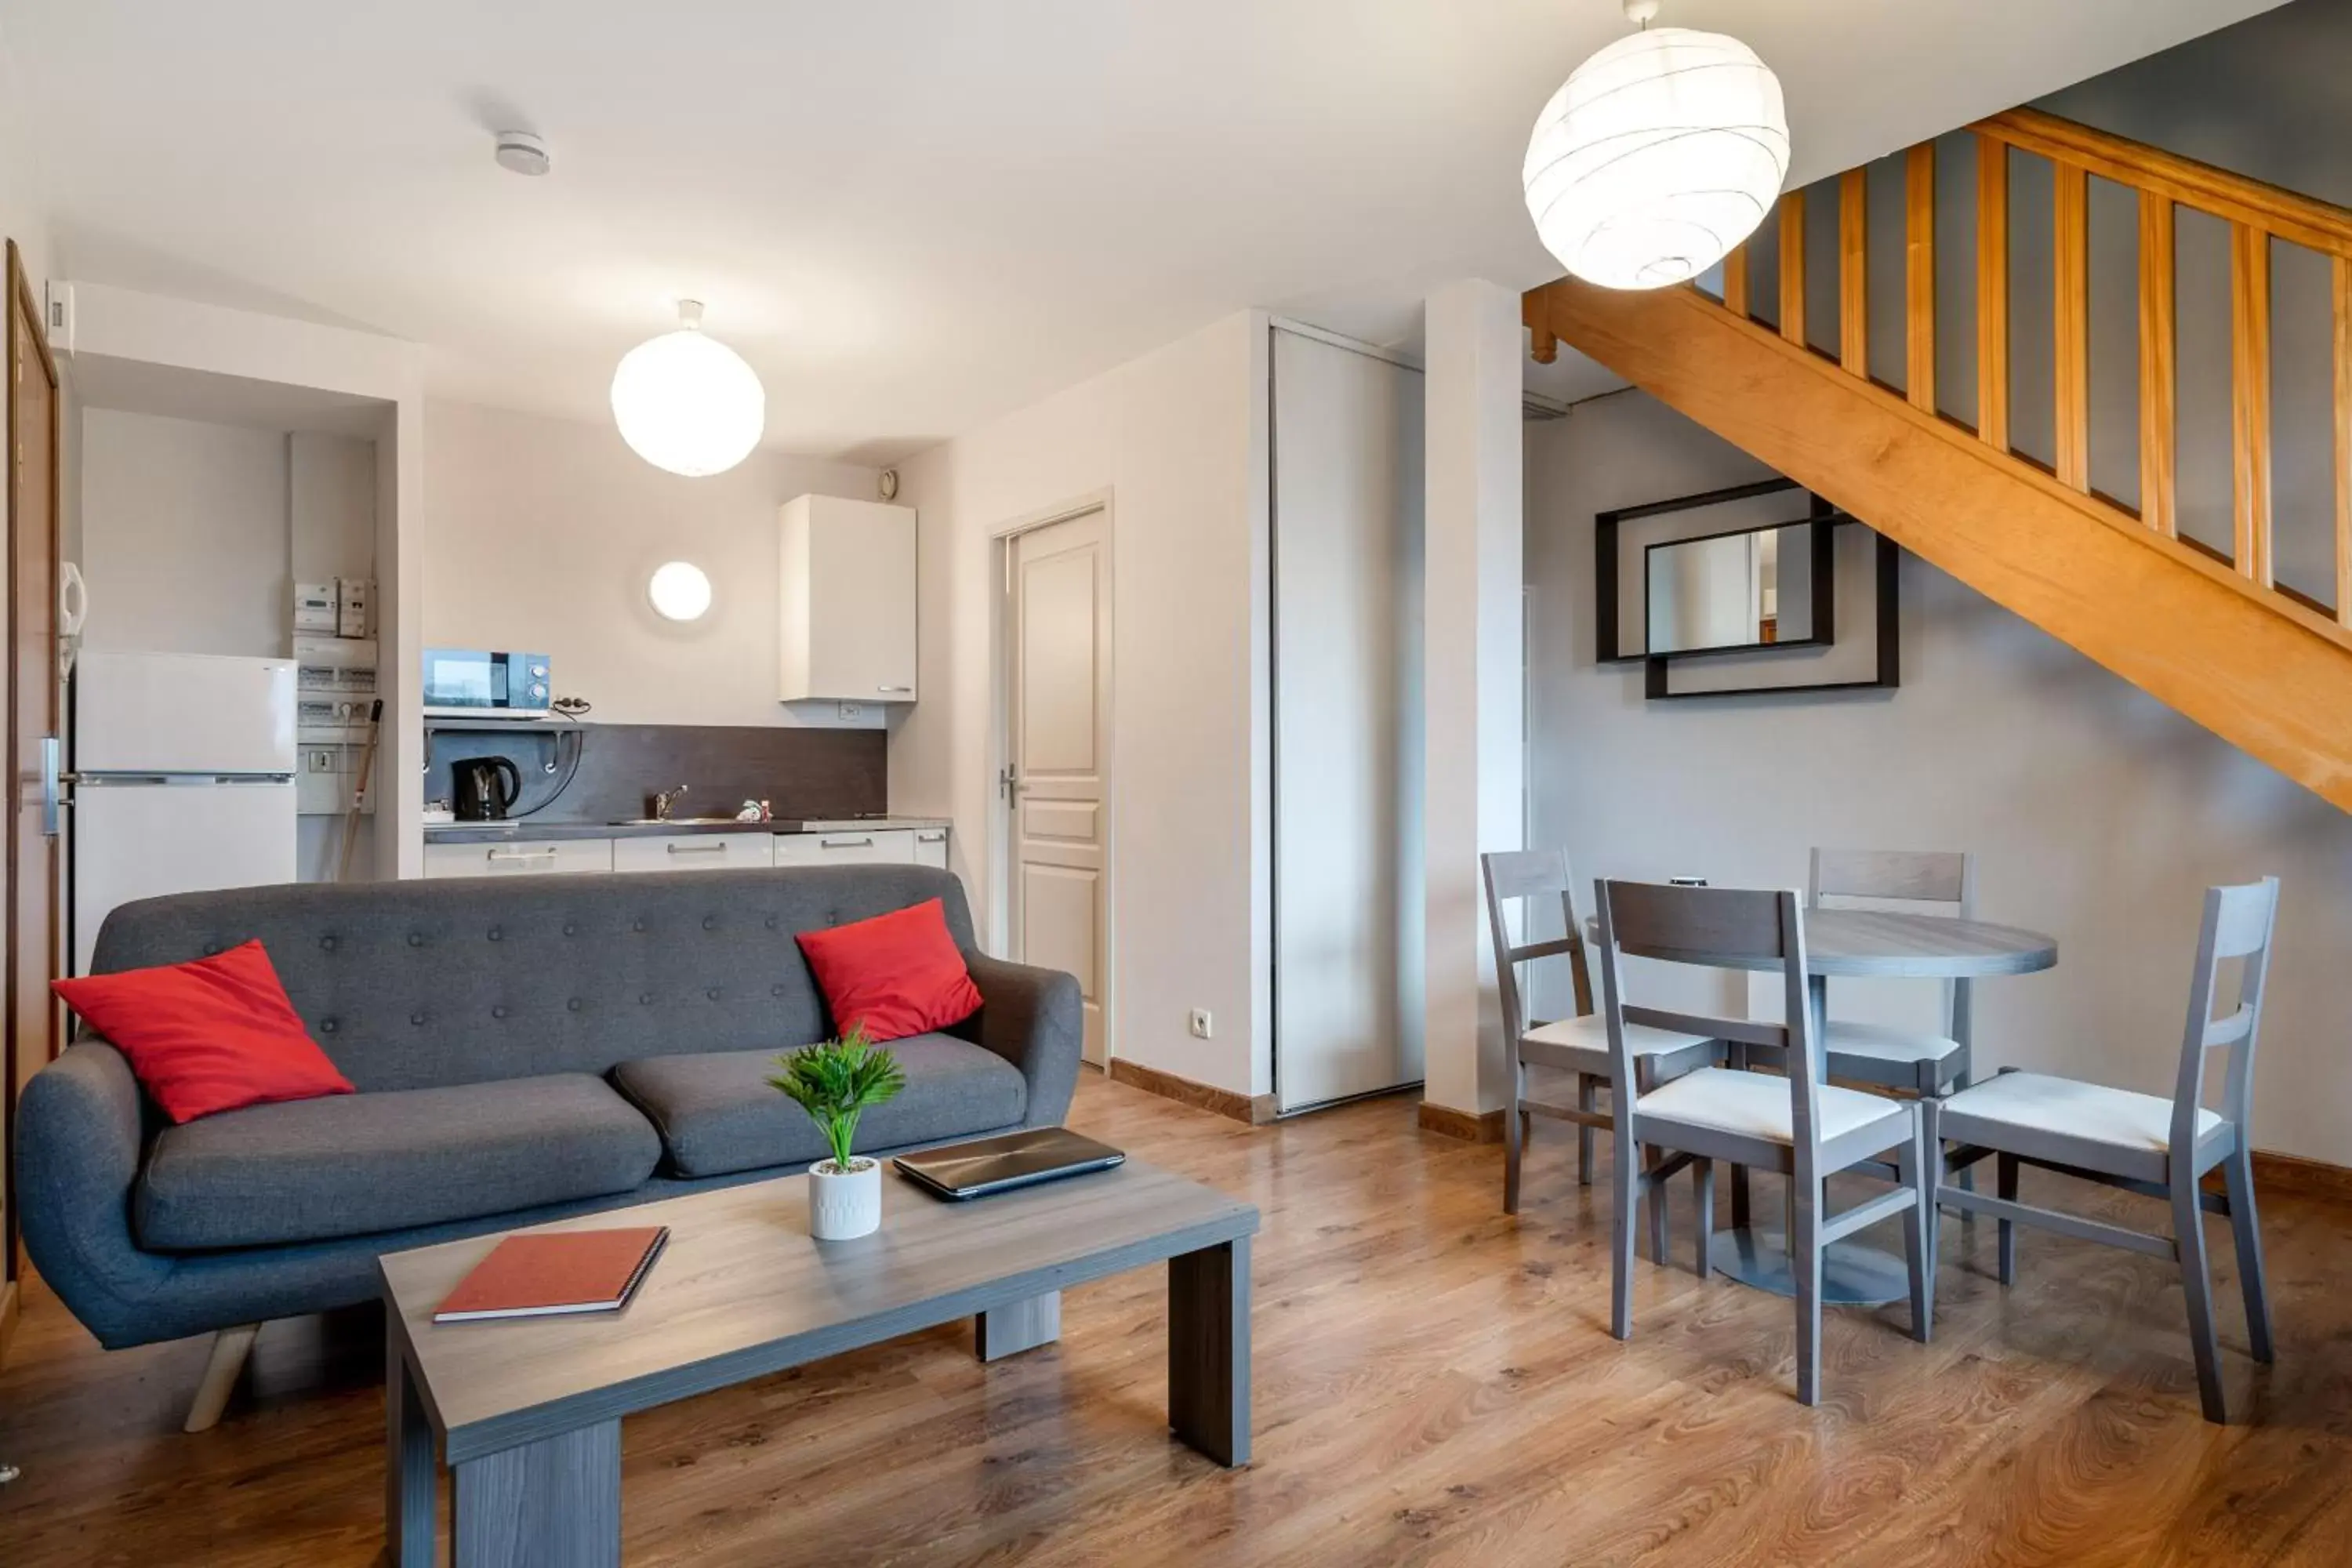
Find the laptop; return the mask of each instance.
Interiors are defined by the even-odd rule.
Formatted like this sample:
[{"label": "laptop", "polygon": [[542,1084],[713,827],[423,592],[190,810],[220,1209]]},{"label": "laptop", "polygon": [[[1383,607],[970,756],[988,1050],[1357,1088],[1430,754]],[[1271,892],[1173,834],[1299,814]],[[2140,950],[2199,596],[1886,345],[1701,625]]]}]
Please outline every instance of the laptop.
[{"label": "laptop", "polygon": [[1125,1160],[1124,1152],[1059,1126],[1018,1131],[896,1157],[893,1163],[899,1173],[939,1196],[952,1200],[968,1199],[1118,1165]]}]

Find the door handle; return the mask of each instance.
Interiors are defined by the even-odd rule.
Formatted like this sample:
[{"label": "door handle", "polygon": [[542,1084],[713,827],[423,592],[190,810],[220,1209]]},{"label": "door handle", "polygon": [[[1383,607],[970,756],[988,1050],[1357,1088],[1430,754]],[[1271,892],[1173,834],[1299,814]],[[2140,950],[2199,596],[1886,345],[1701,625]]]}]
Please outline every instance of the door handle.
[{"label": "door handle", "polygon": [[40,755],[42,798],[41,833],[44,837],[56,837],[59,832],[61,809],[64,804],[61,796],[60,737],[45,734],[40,741]]}]

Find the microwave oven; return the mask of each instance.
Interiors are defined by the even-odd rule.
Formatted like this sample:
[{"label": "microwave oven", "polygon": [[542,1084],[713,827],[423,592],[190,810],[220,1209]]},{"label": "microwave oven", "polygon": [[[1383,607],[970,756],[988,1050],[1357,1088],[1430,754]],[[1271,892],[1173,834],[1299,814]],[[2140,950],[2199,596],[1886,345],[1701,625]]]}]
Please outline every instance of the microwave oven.
[{"label": "microwave oven", "polygon": [[491,717],[541,720],[551,714],[551,660],[542,653],[443,648],[428,648],[425,652],[422,691],[424,714],[429,718]]}]

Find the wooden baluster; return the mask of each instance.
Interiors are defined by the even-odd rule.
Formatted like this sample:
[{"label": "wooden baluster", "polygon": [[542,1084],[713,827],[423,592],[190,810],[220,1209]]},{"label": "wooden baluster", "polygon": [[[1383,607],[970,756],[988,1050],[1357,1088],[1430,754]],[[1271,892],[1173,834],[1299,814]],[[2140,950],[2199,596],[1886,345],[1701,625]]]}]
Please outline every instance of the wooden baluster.
[{"label": "wooden baluster", "polygon": [[1807,344],[1805,295],[1805,201],[1802,190],[1790,190],[1782,195],[1779,209],[1780,280],[1780,335],[1801,347]]},{"label": "wooden baluster", "polygon": [[1722,275],[1722,303],[1726,309],[1744,320],[1750,317],[1748,255],[1745,243],[1736,247],[1724,257]]},{"label": "wooden baluster", "polygon": [[2177,455],[2177,356],[2175,209],[2170,198],[2142,191],[2139,205],[2139,264],[2140,517],[2145,525],[2169,538],[2177,534],[2176,486]]},{"label": "wooden baluster", "polygon": [[1867,379],[1869,373],[1867,344],[1868,321],[1867,289],[1867,206],[1866,171],[1859,168],[1845,172],[1840,181],[1840,361],[1845,372]]},{"label": "wooden baluster", "polygon": [[2240,574],[2264,587],[2273,585],[2271,465],[2271,290],[2268,233],[2245,223],[2234,223],[2231,231],[2232,413],[2234,498],[2233,562]]},{"label": "wooden baluster", "polygon": [[1909,402],[1931,415],[1937,411],[1936,381],[1935,155],[1933,142],[1911,147],[1906,157],[1906,381]]},{"label": "wooden baluster", "polygon": [[2352,259],[2339,253],[2332,258],[2334,493],[2335,499],[2336,615],[2339,625],[2352,628]]},{"label": "wooden baluster", "polygon": [[2001,452],[2009,450],[2009,153],[2005,143],[1981,134],[1978,135],[1978,431],[1979,438]]},{"label": "wooden baluster", "polygon": [[2087,330],[2088,255],[2087,174],[2083,168],[2060,162],[2054,168],[2054,473],[2060,481],[2081,492],[2089,489],[2088,356]]}]

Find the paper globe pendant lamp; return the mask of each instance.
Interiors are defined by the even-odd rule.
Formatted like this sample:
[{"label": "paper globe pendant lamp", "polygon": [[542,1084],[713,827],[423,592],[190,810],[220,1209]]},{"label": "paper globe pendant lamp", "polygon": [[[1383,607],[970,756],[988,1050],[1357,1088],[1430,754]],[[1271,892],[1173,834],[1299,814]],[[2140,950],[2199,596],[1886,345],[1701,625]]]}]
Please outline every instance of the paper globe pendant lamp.
[{"label": "paper globe pendant lamp", "polygon": [[[1686,29],[1644,27],[1587,58],[1551,99],[1535,123],[1523,170],[1526,201],[1545,247],[1574,276],[1599,286],[1630,290],[1665,287],[1696,278],[1753,232],[1778,196],[1788,168],[1790,143],[1780,84],[1753,51],[1729,37]],[[1627,0],[1628,18],[1645,25],[1657,12],[1659,0]]]},{"label": "paper globe pendant lamp", "polygon": [[688,300],[679,303],[681,329],[643,342],[623,357],[614,374],[609,395],[619,433],[633,450],[655,466],[683,476],[702,478],[737,466],[759,443],[764,428],[764,391],[757,375],[740,354],[700,331],[701,304]]}]

